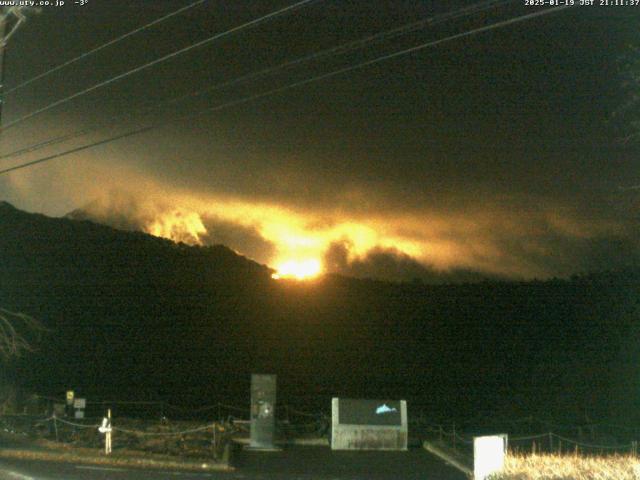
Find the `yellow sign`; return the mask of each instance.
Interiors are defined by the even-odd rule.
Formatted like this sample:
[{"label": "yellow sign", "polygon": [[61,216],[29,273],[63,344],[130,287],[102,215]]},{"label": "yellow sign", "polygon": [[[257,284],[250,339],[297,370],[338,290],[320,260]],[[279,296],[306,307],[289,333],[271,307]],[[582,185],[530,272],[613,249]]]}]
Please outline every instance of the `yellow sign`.
[{"label": "yellow sign", "polygon": [[66,399],[68,404],[73,404],[74,400],[74,391],[70,390],[66,392]]}]

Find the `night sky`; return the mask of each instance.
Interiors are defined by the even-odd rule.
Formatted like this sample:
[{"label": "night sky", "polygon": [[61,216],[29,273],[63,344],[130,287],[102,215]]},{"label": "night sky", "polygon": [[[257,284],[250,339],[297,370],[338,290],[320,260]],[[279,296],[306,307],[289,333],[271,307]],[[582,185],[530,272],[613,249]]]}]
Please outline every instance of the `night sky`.
[{"label": "night sky", "polygon": [[[222,243],[251,258],[287,273],[306,269],[392,279],[432,278],[440,271],[452,278],[470,273],[515,278],[543,278],[640,264],[637,120],[640,107],[640,6],[577,6],[445,43],[198,116],[194,112],[233,102],[421,44],[542,10],[519,1],[503,2],[318,0],[271,20],[173,58],[5,129],[0,140],[0,155],[118,117],[108,128],[19,157],[0,159],[2,169],[96,141],[157,121],[164,125],[152,131],[0,176],[0,198],[22,209],[59,217],[79,208],[101,221],[197,244]],[[208,1],[7,95],[2,119],[4,126],[43,106],[211,36],[290,5],[293,1]],[[181,0],[91,0],[82,8],[69,0],[64,7],[44,7],[39,14],[32,13],[9,42],[5,67],[6,89],[189,3]],[[141,109],[286,62],[428,18],[435,19],[421,28],[318,59],[160,108],[150,116],[140,115]],[[445,14],[476,5],[479,11],[445,21]]]}]

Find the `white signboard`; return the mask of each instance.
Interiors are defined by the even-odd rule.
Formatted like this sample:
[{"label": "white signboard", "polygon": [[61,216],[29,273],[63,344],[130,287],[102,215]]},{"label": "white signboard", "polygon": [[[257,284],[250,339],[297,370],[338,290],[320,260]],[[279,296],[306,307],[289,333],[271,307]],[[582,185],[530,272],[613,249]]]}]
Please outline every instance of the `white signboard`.
[{"label": "white signboard", "polygon": [[503,469],[506,451],[506,435],[497,435],[493,436],[474,437],[474,480],[484,480],[492,474],[499,472]]},{"label": "white signboard", "polygon": [[86,407],[86,399],[84,398],[76,398],[74,401],[74,408],[77,409],[85,409]]},{"label": "white signboard", "polygon": [[332,450],[407,450],[408,442],[407,402],[403,400],[389,400],[332,398],[332,413],[331,446]]},{"label": "white signboard", "polygon": [[75,413],[75,418],[78,419],[84,419],[85,415],[83,414],[85,413],[84,410],[76,410]]}]

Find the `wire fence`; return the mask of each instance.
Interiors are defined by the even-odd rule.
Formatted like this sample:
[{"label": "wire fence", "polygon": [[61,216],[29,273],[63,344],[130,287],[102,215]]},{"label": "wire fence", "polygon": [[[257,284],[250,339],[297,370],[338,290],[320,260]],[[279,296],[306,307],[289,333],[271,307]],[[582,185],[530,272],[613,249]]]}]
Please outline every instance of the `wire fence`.
[{"label": "wire fence", "polygon": [[[194,407],[179,406],[165,401],[139,401],[101,400],[86,402],[86,419],[76,419],[60,414],[33,416],[24,415],[34,424],[49,429],[49,436],[55,435],[57,441],[71,441],[81,430],[96,432],[107,409],[113,409],[116,419],[112,429],[115,434],[127,437],[167,439],[172,438],[184,439],[191,435],[197,436],[204,433],[211,436],[216,430],[238,433],[247,433],[251,409],[223,402]],[[462,429],[454,424],[447,425],[431,423],[425,412],[415,409],[409,420],[410,434],[419,439],[433,438],[446,443],[463,453],[472,453],[474,437],[491,432],[507,432],[509,450],[515,452],[552,453],[612,454],[637,453],[638,428],[627,426],[604,422],[591,422],[576,426],[530,416],[508,421],[511,428],[484,425],[475,429],[470,427],[470,422]],[[276,411],[277,416],[276,423],[279,433],[284,436],[325,436],[330,432],[331,418],[327,411],[309,411],[288,405],[279,405]],[[64,406],[65,399],[43,396],[36,397],[46,403],[50,412],[53,405]],[[175,419],[181,417],[191,417],[191,421]],[[537,432],[532,430],[536,427],[543,427]]]},{"label": "wire fence", "polygon": [[[99,401],[86,401],[86,406],[83,410],[87,418],[100,418],[108,408],[119,411],[123,416],[146,417],[171,417],[182,418],[213,417],[220,421],[230,416],[247,419],[250,417],[250,408],[233,405],[223,402],[219,402],[209,405],[193,407],[179,406],[163,401],[136,401],[103,400]],[[313,412],[304,410],[285,404],[278,406],[277,412],[278,418],[282,420],[293,421],[304,419],[317,419],[327,416],[326,412]],[[50,410],[54,404],[63,404],[66,400],[58,398],[45,396],[36,396],[47,403]]]},{"label": "wire fence", "polygon": [[[611,437],[601,437],[599,443],[597,438],[586,435],[582,438],[571,438],[552,431],[527,435],[507,435],[507,441],[508,451],[520,453],[537,453],[598,455],[621,454],[631,454],[637,457],[638,451],[638,441],[634,440],[620,442]],[[448,445],[463,454],[473,454],[474,435],[462,434],[454,429],[448,431],[441,425],[431,425],[424,430],[432,437]]]},{"label": "wire fence", "polygon": [[79,447],[105,449],[109,446],[109,454],[113,450],[168,454],[219,459],[233,436],[243,430],[235,425],[232,418],[221,422],[213,421],[202,423],[188,422],[154,421],[125,418],[103,418],[101,423],[93,419],[69,419],[54,414],[48,417],[24,415],[10,415],[0,416],[0,428],[5,432],[45,443],[43,447],[65,444]]},{"label": "wire fence", "polygon": [[[156,453],[219,458],[232,438],[249,437],[250,409],[224,402],[194,407],[179,406],[163,401],[141,401],[107,400],[89,401],[77,398],[69,402],[63,397],[35,396],[29,414],[0,415],[0,429],[12,434],[81,447],[113,449],[142,451]],[[283,439],[325,436],[330,424],[329,417],[323,413],[315,413],[284,405],[276,409],[279,413],[276,423],[278,436]],[[82,408],[74,408],[74,400],[81,401]]]}]

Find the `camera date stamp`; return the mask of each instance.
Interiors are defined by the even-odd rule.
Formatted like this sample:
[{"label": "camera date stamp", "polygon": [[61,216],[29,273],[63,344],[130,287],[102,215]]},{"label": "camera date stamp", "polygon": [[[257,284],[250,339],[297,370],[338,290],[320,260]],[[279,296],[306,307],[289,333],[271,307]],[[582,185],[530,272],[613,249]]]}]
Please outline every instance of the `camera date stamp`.
[{"label": "camera date stamp", "polygon": [[561,7],[580,6],[604,6],[602,7],[614,6],[640,7],[640,0],[524,0],[524,5],[527,6],[550,7],[557,6]]},{"label": "camera date stamp", "polygon": [[0,7],[4,6],[11,7],[39,8],[52,7],[77,6],[85,6],[89,4],[90,0],[0,0]]}]

